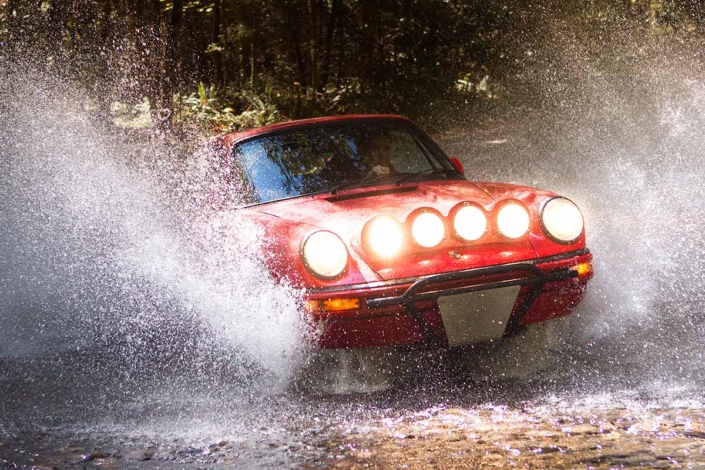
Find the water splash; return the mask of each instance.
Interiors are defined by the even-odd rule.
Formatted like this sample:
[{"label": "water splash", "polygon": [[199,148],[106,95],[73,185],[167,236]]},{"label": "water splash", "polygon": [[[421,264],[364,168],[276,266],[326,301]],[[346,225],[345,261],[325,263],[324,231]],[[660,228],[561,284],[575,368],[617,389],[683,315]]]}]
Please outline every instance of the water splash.
[{"label": "water splash", "polygon": [[[522,49],[532,56],[517,85],[527,95],[480,120],[470,139],[448,139],[448,151],[462,157],[473,179],[501,181],[508,180],[552,190],[573,199],[585,211],[588,245],[595,256],[596,275],[587,297],[558,341],[559,351],[551,357],[551,369],[572,368],[584,385],[641,381],[647,389],[654,380],[685,382],[697,389],[705,377],[701,356],[705,280],[699,274],[705,254],[705,237],[698,223],[705,215],[703,139],[700,130],[705,124],[703,66],[698,50],[678,39],[662,40],[628,24],[584,24],[573,18],[555,18],[560,15],[549,11],[532,13],[540,18],[535,31],[523,37]],[[530,349],[537,360],[548,354],[545,346]],[[506,145],[487,145],[485,141],[505,139]]]},{"label": "water splash", "polygon": [[296,368],[304,348],[305,329],[297,307],[298,291],[276,284],[261,262],[258,231],[240,218],[236,210],[215,210],[207,204],[211,181],[199,175],[198,158],[183,159],[190,143],[166,136],[156,140],[152,134],[125,133],[112,128],[85,108],[89,100],[79,87],[36,72],[20,76],[5,68],[0,88],[3,122],[0,126],[3,183],[0,191],[2,222],[0,277],[0,355],[17,355],[75,348],[123,348],[119,353],[128,362],[136,355],[160,357],[166,355],[177,361],[186,343],[194,352],[221,344],[237,350],[241,360],[285,378]]}]

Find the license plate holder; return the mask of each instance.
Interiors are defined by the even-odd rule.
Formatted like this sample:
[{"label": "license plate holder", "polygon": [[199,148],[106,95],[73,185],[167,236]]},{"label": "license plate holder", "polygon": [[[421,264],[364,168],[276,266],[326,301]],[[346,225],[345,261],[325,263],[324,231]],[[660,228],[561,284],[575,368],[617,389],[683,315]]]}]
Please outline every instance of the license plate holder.
[{"label": "license plate holder", "polygon": [[453,347],[483,342],[501,338],[503,335],[520,290],[520,286],[512,286],[494,289],[439,297],[438,303],[449,346]]}]

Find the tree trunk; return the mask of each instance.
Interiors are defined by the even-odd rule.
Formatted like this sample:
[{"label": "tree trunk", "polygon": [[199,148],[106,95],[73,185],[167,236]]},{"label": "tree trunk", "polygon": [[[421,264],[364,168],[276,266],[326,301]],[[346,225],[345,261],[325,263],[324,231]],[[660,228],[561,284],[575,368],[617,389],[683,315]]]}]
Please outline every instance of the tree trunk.
[{"label": "tree trunk", "polygon": [[107,44],[110,38],[111,38],[112,26],[110,19],[112,11],[112,6],[110,2],[106,1],[103,5],[103,7],[100,18],[101,25],[100,38],[103,44]]},{"label": "tree trunk", "polygon": [[223,46],[221,39],[221,24],[222,20],[221,9],[221,0],[215,0],[214,3],[213,8],[210,43],[216,47],[211,53],[212,57],[211,64],[212,69],[211,74],[211,82],[217,87],[221,87],[223,84],[223,77],[222,52],[221,50]]},{"label": "tree trunk", "polygon": [[19,0],[7,0],[5,7],[5,13],[6,21],[11,24],[15,22],[19,18],[21,17],[19,9]]},{"label": "tree trunk", "polygon": [[165,51],[163,45],[162,20],[160,0],[149,0],[150,2],[147,11],[147,20],[152,32],[152,38],[154,43],[149,46],[154,52],[151,56],[151,60],[148,69],[151,75],[148,96],[151,107],[155,108],[164,102],[164,96],[163,77],[165,73],[164,64]]},{"label": "tree trunk", "polygon": [[180,35],[182,31],[183,11],[183,6],[184,0],[174,0],[172,12],[166,37],[165,72],[164,76],[165,80],[162,89],[162,108],[170,113],[173,113],[173,97],[177,89],[177,84],[180,56]]},{"label": "tree trunk", "polygon": [[[339,50],[337,56],[336,84],[336,91],[339,91],[342,83],[343,71],[345,65],[346,55],[345,56],[346,48],[346,28],[345,30],[346,23],[349,17],[342,17],[340,24],[340,30],[339,35],[340,39],[339,46]],[[343,95],[343,99],[346,97]]]},{"label": "tree trunk", "polygon": [[254,89],[256,82],[256,50],[257,28],[256,21],[253,26],[251,37],[250,60],[250,75],[249,79],[250,87]]},{"label": "tree trunk", "polygon": [[362,36],[360,45],[364,55],[362,59],[362,69],[360,73],[360,81],[363,92],[370,90],[372,81],[372,75],[375,47],[373,24],[371,24],[373,20],[373,12],[379,7],[376,3],[370,0],[360,0],[360,10],[362,29]]},{"label": "tree trunk", "polygon": [[[5,11],[4,13],[5,17],[5,21],[7,25],[8,34],[12,37],[19,33],[21,22],[20,20],[22,17],[20,9],[20,0],[8,0],[4,7]],[[9,44],[15,44],[15,41],[9,41]],[[2,18],[1,14],[0,18]]]},{"label": "tree trunk", "polygon": [[242,52],[240,58],[240,65],[238,68],[238,88],[246,85],[248,78],[248,71],[250,67],[250,59],[252,43],[251,39],[248,33],[241,32],[239,36],[240,48]]},{"label": "tree trunk", "polygon": [[295,63],[297,76],[294,80],[298,83],[296,92],[297,96],[297,109],[300,105],[301,88],[306,88],[308,83],[306,66],[302,52],[302,48],[300,31],[300,25],[298,19],[299,15],[294,2],[286,2],[287,8],[285,14],[286,19],[285,24],[287,29],[285,37],[288,39],[289,47],[289,59]]},{"label": "tree trunk", "polygon": [[312,96],[315,103],[316,99],[316,93],[319,87],[319,66],[320,44],[321,29],[320,28],[320,8],[317,0],[308,0],[311,43],[310,47],[311,67],[311,80]]},{"label": "tree trunk", "polygon": [[341,0],[333,0],[329,20],[327,27],[325,48],[324,55],[324,60],[321,72],[321,81],[320,85],[322,90],[328,83],[331,63],[331,59],[336,26],[340,15]]},{"label": "tree trunk", "polygon": [[125,34],[124,38],[127,40],[131,47],[135,48],[137,45],[136,34],[138,26],[139,16],[137,9],[136,0],[122,0],[122,7],[124,10],[124,16],[125,22],[124,24]]},{"label": "tree trunk", "polygon": [[52,0],[50,5],[48,19],[49,17],[49,24],[48,28],[50,41],[62,42],[66,31],[66,6],[62,0]]},{"label": "tree trunk", "polygon": [[123,0],[123,6],[124,14],[130,26],[133,26],[134,20],[135,15],[134,6],[130,0]]}]

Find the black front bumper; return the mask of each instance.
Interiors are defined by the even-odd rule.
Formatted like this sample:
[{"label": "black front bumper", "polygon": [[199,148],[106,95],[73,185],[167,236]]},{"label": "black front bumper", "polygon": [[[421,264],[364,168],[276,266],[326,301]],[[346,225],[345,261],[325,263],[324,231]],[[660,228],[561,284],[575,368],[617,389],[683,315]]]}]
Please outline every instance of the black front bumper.
[{"label": "black front bumper", "polygon": [[[550,272],[546,273],[532,263],[515,263],[505,265],[471,269],[422,277],[414,282],[402,295],[366,300],[367,308],[379,308],[394,305],[403,305],[411,314],[421,326],[426,341],[432,344],[442,344],[446,338],[440,338],[423,317],[415,304],[420,301],[431,300],[440,297],[514,286],[531,286],[531,290],[524,295],[521,304],[516,308],[507,325],[504,336],[512,336],[521,330],[521,322],[546,283],[578,278],[578,271],[567,268],[558,268]],[[504,274],[513,274],[509,279],[481,284],[475,284],[470,286],[431,290],[424,290],[428,287],[437,284],[467,280],[480,280],[484,277],[496,276]]]}]

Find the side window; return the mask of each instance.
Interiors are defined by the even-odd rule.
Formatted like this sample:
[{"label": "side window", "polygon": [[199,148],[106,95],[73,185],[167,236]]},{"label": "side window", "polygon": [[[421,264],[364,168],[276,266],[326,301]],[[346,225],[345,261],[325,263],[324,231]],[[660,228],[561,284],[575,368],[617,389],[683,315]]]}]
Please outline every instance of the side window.
[{"label": "side window", "polygon": [[408,132],[397,130],[389,132],[394,141],[394,153],[392,159],[392,164],[395,170],[400,173],[415,173],[429,169],[429,160],[422,149]]}]

